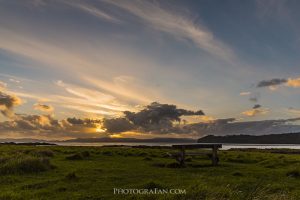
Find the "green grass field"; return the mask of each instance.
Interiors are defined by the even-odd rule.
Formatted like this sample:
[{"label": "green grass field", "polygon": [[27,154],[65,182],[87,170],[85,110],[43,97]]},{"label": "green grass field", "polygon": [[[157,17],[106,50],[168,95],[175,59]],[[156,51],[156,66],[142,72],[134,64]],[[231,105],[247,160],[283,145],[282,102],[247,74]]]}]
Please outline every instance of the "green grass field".
[{"label": "green grass field", "polygon": [[[189,157],[186,168],[179,168],[174,164],[175,160],[166,156],[170,149],[148,149],[117,147],[92,147],[32,146],[0,145],[0,199],[66,199],[70,200],[77,199],[175,199],[188,199],[192,200],[203,199],[213,199],[217,200],[224,199],[268,199],[272,200],[291,199],[300,199],[300,155],[292,154],[293,151],[285,150],[281,152],[273,152],[265,150],[252,150],[242,151],[236,150],[220,151],[220,165],[215,167],[210,166],[211,162],[206,156]],[[185,189],[186,194],[124,195],[113,195],[113,188],[133,188],[150,189],[159,188],[170,189],[174,188]]]}]

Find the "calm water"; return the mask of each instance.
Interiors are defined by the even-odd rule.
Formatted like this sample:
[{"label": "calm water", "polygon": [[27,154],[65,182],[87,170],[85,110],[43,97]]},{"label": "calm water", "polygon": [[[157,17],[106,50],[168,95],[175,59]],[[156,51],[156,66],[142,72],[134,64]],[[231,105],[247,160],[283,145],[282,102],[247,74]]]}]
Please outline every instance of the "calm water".
[{"label": "calm water", "polygon": [[[264,144],[260,145],[254,144],[223,144],[222,150],[225,150],[235,148],[248,148],[267,149],[280,149],[284,148],[289,149],[300,149],[300,145],[282,144],[278,145],[270,144],[272,145]],[[117,145],[136,146],[144,145],[147,146],[170,146],[175,143],[70,143],[65,142],[61,143],[56,143],[57,145],[66,146],[98,146]]]}]

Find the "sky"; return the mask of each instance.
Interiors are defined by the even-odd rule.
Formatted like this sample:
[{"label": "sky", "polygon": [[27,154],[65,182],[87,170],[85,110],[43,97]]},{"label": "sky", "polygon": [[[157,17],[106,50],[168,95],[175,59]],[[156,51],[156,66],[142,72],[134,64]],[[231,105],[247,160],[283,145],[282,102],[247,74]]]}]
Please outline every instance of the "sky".
[{"label": "sky", "polygon": [[[184,0],[113,0],[0,0],[0,112],[0,138],[30,138],[56,139],[111,136],[116,137],[191,137],[196,138],[210,134],[222,135],[231,134],[263,134],[300,131],[299,123],[300,111],[300,64],[299,60],[300,40],[300,2],[296,0],[253,0],[249,1],[227,0]],[[163,108],[180,117],[180,121],[174,116],[160,114]],[[153,112],[160,113],[159,119],[153,121]],[[143,123],[138,123],[141,116],[148,119]],[[115,132],[112,126],[123,127]],[[127,115],[123,111],[129,111],[135,116]],[[204,114],[194,114],[201,109]],[[177,105],[175,109],[165,105]]]}]

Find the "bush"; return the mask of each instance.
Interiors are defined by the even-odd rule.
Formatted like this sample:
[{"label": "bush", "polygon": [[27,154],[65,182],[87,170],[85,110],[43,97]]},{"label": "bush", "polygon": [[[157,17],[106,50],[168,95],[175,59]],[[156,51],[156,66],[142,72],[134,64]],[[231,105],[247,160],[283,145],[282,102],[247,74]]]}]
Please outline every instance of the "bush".
[{"label": "bush", "polygon": [[113,153],[109,151],[105,151],[101,154],[108,156],[112,156],[113,154]]},{"label": "bush", "polygon": [[236,176],[242,176],[244,175],[240,172],[235,172],[231,175]]},{"label": "bush", "polygon": [[158,167],[165,167],[167,165],[164,163],[154,163],[153,166]]},{"label": "bush", "polygon": [[88,151],[85,151],[81,152],[82,156],[86,158],[86,157],[90,157],[90,152]]},{"label": "bush", "polygon": [[171,157],[168,153],[164,153],[162,156],[162,158],[170,158]]},{"label": "bush", "polygon": [[8,158],[4,161],[0,167],[0,174],[18,174],[31,173],[35,173],[49,170],[50,169],[54,167],[50,164],[50,163],[49,159],[45,158],[41,158],[29,156],[20,156],[16,157],[12,157]]},{"label": "bush", "polygon": [[192,158],[190,157],[189,157],[185,159],[185,162],[192,162]]},{"label": "bush", "polygon": [[180,168],[184,166],[182,166],[178,163],[176,162],[172,162],[174,163],[170,163],[166,165],[166,167],[171,168]]},{"label": "bush", "polygon": [[142,152],[137,155],[139,156],[147,156],[149,154],[145,152]]},{"label": "bush", "polygon": [[149,182],[143,185],[143,188],[148,189],[156,189],[154,188],[160,189],[164,189],[167,188],[162,185],[162,184],[152,181]]},{"label": "bush", "polygon": [[149,157],[146,157],[142,160],[148,161],[152,161],[153,159]]},{"label": "bush", "polygon": [[37,151],[33,151],[32,154],[37,156],[46,157],[53,157],[54,156],[54,152],[50,150],[39,150]]},{"label": "bush", "polygon": [[66,179],[71,180],[77,179],[78,178],[76,174],[74,173],[76,172],[70,172],[72,173],[68,173],[66,176]]},{"label": "bush", "polygon": [[300,173],[299,170],[295,169],[293,170],[291,170],[286,173],[286,176],[295,178],[299,178],[300,177]]},{"label": "bush", "polygon": [[67,160],[82,160],[83,158],[82,154],[78,153],[71,155],[66,157]]}]

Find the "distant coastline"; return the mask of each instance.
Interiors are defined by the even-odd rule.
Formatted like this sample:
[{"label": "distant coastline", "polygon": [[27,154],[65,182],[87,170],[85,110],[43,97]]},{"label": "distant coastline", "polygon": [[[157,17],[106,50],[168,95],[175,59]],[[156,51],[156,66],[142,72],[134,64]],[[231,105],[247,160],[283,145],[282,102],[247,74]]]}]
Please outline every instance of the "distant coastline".
[{"label": "distant coastline", "polygon": [[258,136],[250,135],[233,135],[219,136],[209,135],[201,138],[196,141],[199,143],[213,143],[234,144],[265,144],[274,144],[278,145],[283,144],[292,144],[290,145],[296,144],[300,144],[300,133],[286,133],[282,134],[278,134],[262,135]]}]

